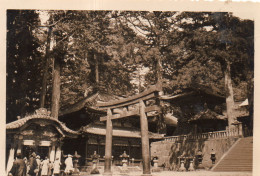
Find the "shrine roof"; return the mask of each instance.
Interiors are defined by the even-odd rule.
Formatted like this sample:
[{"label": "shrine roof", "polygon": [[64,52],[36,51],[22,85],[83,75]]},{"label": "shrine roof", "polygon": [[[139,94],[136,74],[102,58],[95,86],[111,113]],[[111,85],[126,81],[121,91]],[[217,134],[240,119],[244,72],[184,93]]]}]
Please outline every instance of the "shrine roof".
[{"label": "shrine roof", "polygon": [[219,114],[209,109],[205,109],[207,110],[202,111],[197,114],[192,118],[188,121],[190,122],[200,120],[223,120],[227,119],[226,116],[222,115]]},{"label": "shrine roof", "polygon": [[101,113],[102,114],[107,112],[99,109],[95,106],[97,102],[106,102],[110,100],[117,100],[121,98],[123,98],[115,95],[112,95],[100,92],[98,92],[96,93],[86,97],[72,105],[66,108],[66,107],[60,109],[59,116],[61,116],[69,114],[80,110],[84,108],[85,108],[88,110],[93,111],[97,113]]},{"label": "shrine roof", "polygon": [[99,102],[95,105],[101,109],[116,108],[131,105],[138,103],[139,103],[140,100],[147,100],[158,96],[152,95],[156,92],[160,92],[161,91],[161,87],[160,84],[157,84],[150,86],[148,89],[138,94],[117,100],[110,100],[106,102]]},{"label": "shrine roof", "polygon": [[[141,138],[141,131],[137,129],[132,128],[134,129],[126,128],[127,129],[122,128],[118,128],[114,127],[113,130],[113,136],[121,137],[136,138]],[[87,133],[99,135],[106,135],[106,129],[105,125],[102,125],[90,124],[82,128],[82,132]],[[162,139],[164,136],[164,134],[160,134],[149,132],[148,131],[149,138],[152,139]]]},{"label": "shrine roof", "polygon": [[77,135],[81,134],[80,133],[76,131],[74,131],[70,129],[63,123],[57,119],[50,116],[50,113],[45,113],[48,111],[44,110],[43,111],[45,112],[39,112],[43,110],[40,109],[35,111],[37,112],[33,114],[17,120],[6,124],[6,129],[8,130],[17,129],[21,127],[27,123],[28,121],[35,120],[43,119],[44,120],[48,120],[54,122],[60,126],[64,131],[70,134]]},{"label": "shrine roof", "polygon": [[181,100],[181,99],[190,97],[196,95],[200,94],[204,94],[204,95],[209,97],[213,97],[221,101],[225,102],[225,97],[221,95],[218,93],[212,91],[206,88],[200,87],[196,88],[192,87],[193,88],[189,88],[185,89],[180,93],[168,95],[164,95],[160,96],[160,99],[163,100],[167,101],[176,100]]}]

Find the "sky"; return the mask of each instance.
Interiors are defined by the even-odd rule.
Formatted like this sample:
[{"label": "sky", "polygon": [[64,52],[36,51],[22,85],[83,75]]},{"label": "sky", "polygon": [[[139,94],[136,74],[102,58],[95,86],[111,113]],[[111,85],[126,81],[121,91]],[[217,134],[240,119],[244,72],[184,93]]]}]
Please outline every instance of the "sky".
[{"label": "sky", "polygon": [[233,15],[242,19],[245,19],[254,20],[254,14],[249,12],[233,12]]}]

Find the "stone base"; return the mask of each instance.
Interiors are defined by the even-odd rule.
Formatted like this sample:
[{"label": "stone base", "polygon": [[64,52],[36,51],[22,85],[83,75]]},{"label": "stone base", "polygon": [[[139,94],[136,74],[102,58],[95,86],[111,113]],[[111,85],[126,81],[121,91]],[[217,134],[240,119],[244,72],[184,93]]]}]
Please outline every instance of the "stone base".
[{"label": "stone base", "polygon": [[90,174],[100,174],[99,170],[96,168],[95,168],[91,170]]},{"label": "stone base", "polygon": [[143,174],[140,176],[152,176],[152,174]]},{"label": "stone base", "polygon": [[152,168],[152,172],[161,172],[161,169],[157,167],[158,168]]},{"label": "stone base", "polygon": [[104,171],[103,176],[112,176],[112,172],[105,172]]}]

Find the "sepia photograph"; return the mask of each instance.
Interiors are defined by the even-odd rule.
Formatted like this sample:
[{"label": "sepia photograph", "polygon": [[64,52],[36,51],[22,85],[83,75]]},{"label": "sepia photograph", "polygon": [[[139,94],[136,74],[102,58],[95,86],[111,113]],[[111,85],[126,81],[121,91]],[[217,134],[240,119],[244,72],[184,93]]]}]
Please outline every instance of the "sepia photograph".
[{"label": "sepia photograph", "polygon": [[190,11],[130,10],[79,10],[7,9],[5,13],[6,23],[5,35],[6,57],[5,141],[5,175],[10,176],[56,176],[75,175],[88,176],[92,175],[139,176],[253,176],[254,97],[255,43],[255,19],[230,11]]}]

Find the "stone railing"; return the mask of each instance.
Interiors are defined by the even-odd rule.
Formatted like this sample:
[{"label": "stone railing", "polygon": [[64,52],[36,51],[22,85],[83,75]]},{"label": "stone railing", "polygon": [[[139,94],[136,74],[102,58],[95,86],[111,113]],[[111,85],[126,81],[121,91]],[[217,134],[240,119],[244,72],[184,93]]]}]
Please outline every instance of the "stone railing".
[{"label": "stone railing", "polygon": [[229,130],[217,131],[205,133],[192,134],[182,135],[174,136],[164,137],[164,141],[174,142],[186,140],[190,140],[207,139],[216,139],[223,138],[234,137],[238,137],[240,135],[238,130],[234,130]]}]

